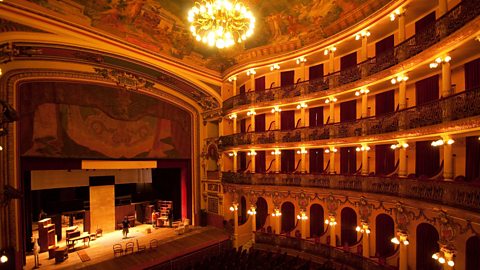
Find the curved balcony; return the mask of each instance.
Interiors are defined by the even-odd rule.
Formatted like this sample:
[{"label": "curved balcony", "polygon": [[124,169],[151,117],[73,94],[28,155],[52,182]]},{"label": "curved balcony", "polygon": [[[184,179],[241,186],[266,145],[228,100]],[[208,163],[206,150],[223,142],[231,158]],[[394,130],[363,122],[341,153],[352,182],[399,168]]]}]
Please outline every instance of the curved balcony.
[{"label": "curved balcony", "polygon": [[433,24],[424,31],[413,36],[394,47],[393,51],[372,57],[350,69],[333,73],[325,76],[321,80],[316,80],[300,82],[292,86],[287,86],[272,88],[265,90],[251,91],[234,96],[224,101],[223,106],[224,112],[239,106],[254,104],[278,100],[316,93],[331,89],[360,80],[396,65],[416,55],[437,43],[462,27],[475,18],[480,14],[480,6],[474,0],[464,0],[441,17]]},{"label": "curved balcony", "polygon": [[335,261],[354,268],[355,269],[382,270],[388,270],[395,269],[395,267],[387,265],[382,265],[372,259],[368,259],[357,254],[346,251],[340,248],[334,247],[319,243],[315,243],[315,241],[275,234],[260,232],[255,232],[255,243],[270,245],[275,247],[279,247],[297,250],[300,250],[309,254],[323,258],[333,259]]},{"label": "curved balcony", "polygon": [[445,123],[480,115],[480,89],[474,89],[472,90],[463,92],[419,106],[409,108],[393,113],[382,116],[365,118],[350,122],[333,123],[320,127],[308,127],[296,129],[288,131],[278,131],[278,130],[263,132],[242,133],[225,136],[220,137],[220,149],[237,146],[278,143],[300,142],[353,137],[375,135],[416,129],[422,127]]},{"label": "curved balcony", "polygon": [[278,173],[254,174],[244,173],[222,172],[222,182],[228,184],[254,185],[290,186],[309,187],[336,190],[346,190],[408,198],[424,201],[438,203],[475,211],[480,211],[480,185],[448,181],[429,180],[425,180],[405,178],[394,178],[374,176],[323,174],[288,174]]}]

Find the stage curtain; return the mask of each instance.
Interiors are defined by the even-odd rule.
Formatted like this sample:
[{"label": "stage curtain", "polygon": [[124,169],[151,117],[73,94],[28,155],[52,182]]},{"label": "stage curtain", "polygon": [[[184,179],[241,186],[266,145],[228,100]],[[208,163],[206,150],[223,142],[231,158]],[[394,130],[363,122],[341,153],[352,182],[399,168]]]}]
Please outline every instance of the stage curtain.
[{"label": "stage curtain", "polygon": [[416,92],[416,105],[419,106],[434,100],[437,100],[439,96],[439,75],[437,75],[415,82]]},{"label": "stage curtain", "polygon": [[319,173],[323,172],[324,160],[323,154],[324,152],[323,148],[319,148],[317,149],[310,149],[309,152],[309,161],[310,167],[309,169],[310,173]]},{"label": "stage curtain", "polygon": [[265,114],[257,114],[259,115],[255,115],[255,132],[264,132],[266,129],[265,118]]},{"label": "stage curtain", "polygon": [[295,151],[293,150],[282,150],[281,153],[281,171],[284,173],[290,173],[294,171],[295,169]]},{"label": "stage curtain", "polygon": [[324,117],[323,112],[323,108],[322,106],[320,107],[309,108],[309,126],[312,127],[317,127],[322,126],[325,124],[323,123]]},{"label": "stage curtain", "polygon": [[340,103],[340,122],[345,122],[352,121],[356,120],[356,100],[353,100],[349,101]]},{"label": "stage curtain", "polygon": [[390,148],[390,145],[389,145],[383,144],[385,145],[376,145],[375,148],[375,171],[376,175],[384,175],[392,172],[394,168],[395,164],[395,155],[394,151]]},{"label": "stage curtain", "polygon": [[258,173],[265,173],[266,169],[266,155],[265,151],[256,151],[257,155],[255,157],[255,172]]},{"label": "stage curtain", "polygon": [[245,152],[238,152],[239,171],[242,172],[244,172],[246,170],[247,162],[247,153]]},{"label": "stage curtain", "polygon": [[282,111],[280,112],[281,120],[281,130],[291,130],[295,129],[295,111],[291,110],[292,111]]},{"label": "stage curtain", "polygon": [[394,90],[391,90],[386,92],[380,93],[375,95],[375,114],[376,116],[380,116],[389,113],[394,112],[395,108],[394,101]]},{"label": "stage curtain", "polygon": [[416,171],[416,176],[418,177],[422,176],[431,177],[435,175],[435,174],[439,172],[440,164],[440,155],[439,148],[431,145],[431,141],[417,141],[416,144],[416,153],[415,157]]},{"label": "stage curtain", "polygon": [[465,176],[467,181],[471,181],[480,178],[480,141],[478,140],[478,136],[472,136],[466,138],[466,163],[465,161],[466,171],[465,169],[466,174]]},{"label": "stage curtain", "polygon": [[246,119],[241,119],[240,124],[240,132],[242,133],[246,133]]},{"label": "stage curtain", "polygon": [[255,80],[255,91],[260,91],[265,90],[265,76],[257,78]]},{"label": "stage curtain", "polygon": [[465,73],[465,90],[471,90],[480,88],[480,58],[477,59],[467,63],[464,65]]},{"label": "stage curtain", "polygon": [[343,174],[350,174],[355,173],[357,169],[356,166],[356,148],[354,147],[344,147],[340,148],[340,173]]},{"label": "stage curtain", "polygon": [[324,77],[324,65],[322,64],[318,64],[320,65],[317,65],[309,67],[309,79],[310,81],[314,80],[321,79]]},{"label": "stage curtain", "polygon": [[294,70],[290,71],[281,72],[281,86],[285,86],[294,85]]}]

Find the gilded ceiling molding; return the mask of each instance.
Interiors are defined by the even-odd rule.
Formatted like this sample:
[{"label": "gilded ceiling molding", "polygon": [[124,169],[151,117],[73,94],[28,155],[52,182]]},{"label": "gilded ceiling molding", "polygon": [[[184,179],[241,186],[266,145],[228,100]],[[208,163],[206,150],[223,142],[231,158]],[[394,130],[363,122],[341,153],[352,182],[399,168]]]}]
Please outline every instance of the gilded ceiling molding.
[{"label": "gilded ceiling molding", "polygon": [[0,19],[0,33],[11,32],[15,32],[19,31],[24,32],[31,32],[44,33],[48,33],[48,32],[22,24],[8,20],[1,18]]}]

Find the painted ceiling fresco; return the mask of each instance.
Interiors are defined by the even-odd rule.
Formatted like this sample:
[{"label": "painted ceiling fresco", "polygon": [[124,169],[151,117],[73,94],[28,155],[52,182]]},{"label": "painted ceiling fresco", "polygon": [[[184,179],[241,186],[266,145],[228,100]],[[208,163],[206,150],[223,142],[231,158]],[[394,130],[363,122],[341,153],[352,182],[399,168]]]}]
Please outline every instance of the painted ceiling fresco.
[{"label": "painted ceiling fresco", "polygon": [[375,8],[380,8],[379,2],[386,2],[382,0],[244,0],[245,4],[251,8],[257,19],[254,35],[244,44],[237,45],[232,48],[220,51],[195,41],[188,30],[187,13],[195,1],[189,0],[42,0],[29,0],[33,2],[75,19],[84,21],[90,25],[118,36],[129,42],[157,53],[166,54],[185,61],[212,69],[221,71],[235,64],[235,57],[245,50],[261,46],[295,40],[299,40],[303,46],[321,40],[333,32],[324,30],[346,17],[351,18],[353,12],[363,14],[355,22],[372,13]]}]

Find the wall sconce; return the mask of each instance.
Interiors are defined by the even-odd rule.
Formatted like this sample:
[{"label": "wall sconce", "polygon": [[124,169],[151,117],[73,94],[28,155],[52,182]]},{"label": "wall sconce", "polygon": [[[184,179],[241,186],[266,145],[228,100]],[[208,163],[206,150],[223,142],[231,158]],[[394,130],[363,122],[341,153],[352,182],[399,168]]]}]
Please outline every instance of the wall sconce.
[{"label": "wall sconce", "polygon": [[361,32],[355,35],[355,40],[360,40],[361,38],[365,38],[370,36],[372,34],[367,30],[362,30]]},{"label": "wall sconce", "polygon": [[409,147],[408,143],[399,144],[401,143],[397,144],[393,144],[389,147],[394,150],[398,148],[403,148],[405,149]]},{"label": "wall sconce", "polygon": [[252,150],[246,154],[249,156],[255,156],[258,154],[254,151],[256,150]]},{"label": "wall sconce", "polygon": [[440,57],[436,58],[435,61],[429,64],[429,67],[433,69],[434,68],[436,68],[440,65],[438,64],[445,63],[449,63],[451,61],[451,57],[449,56],[445,56],[444,58]]},{"label": "wall sconce", "polygon": [[308,217],[305,212],[304,210],[301,210],[299,215],[297,215],[297,219],[300,220],[307,220],[308,218]]},{"label": "wall sconce", "polygon": [[371,229],[370,231],[368,224],[364,223],[362,223],[362,226],[357,226],[356,229],[357,232],[369,234],[371,233]]},{"label": "wall sconce", "polygon": [[228,78],[229,83],[230,82],[235,81],[237,80],[237,76],[234,75]]},{"label": "wall sconce", "polygon": [[335,226],[337,223],[334,216],[329,216],[329,218],[325,220],[325,224],[332,226]]},{"label": "wall sconce", "polygon": [[271,152],[271,155],[281,155],[281,151],[279,150],[275,150]]},{"label": "wall sconce", "polygon": [[232,204],[232,206],[228,209],[232,212],[239,210],[238,209],[238,205],[239,204],[236,203]]},{"label": "wall sconce", "polygon": [[324,55],[328,55],[329,53],[333,53],[338,49],[334,46],[331,46],[331,47],[324,50]]},{"label": "wall sconce", "polygon": [[330,97],[324,101],[326,102],[324,103],[329,104],[331,102],[337,102],[337,98],[335,97]]},{"label": "wall sconce", "polygon": [[441,264],[443,264],[447,263],[449,265],[448,266],[452,267],[455,265],[454,261],[455,251],[450,248],[444,247],[442,247],[439,252],[434,253],[432,256],[433,259],[437,261]]},{"label": "wall sconce", "polygon": [[271,112],[273,113],[277,112],[281,112],[282,110],[278,107],[280,106],[274,106],[274,108],[272,108]]},{"label": "wall sconce", "polygon": [[358,152],[363,151],[361,152],[365,151],[369,151],[371,148],[368,146],[360,146],[362,147],[357,147],[356,150]]},{"label": "wall sconce", "polygon": [[0,144],[0,151],[3,151],[3,148]]},{"label": "wall sconce", "polygon": [[237,153],[235,152],[231,152],[227,154],[231,157],[236,156],[237,156]]},{"label": "wall sconce", "polygon": [[237,114],[234,113],[230,115],[229,116],[228,118],[232,120],[232,119],[236,119],[237,118]]},{"label": "wall sconce", "polygon": [[402,8],[402,10],[400,9],[396,9],[395,11],[390,14],[390,20],[393,21],[398,17],[402,15],[403,15],[404,11]]},{"label": "wall sconce", "polygon": [[278,217],[282,215],[281,211],[277,208],[275,208],[273,213],[271,214],[273,218],[274,217]]},{"label": "wall sconce", "polygon": [[296,151],[297,154],[306,154],[309,152],[304,148],[301,149]]},{"label": "wall sconce", "polygon": [[308,60],[303,56],[300,57],[296,59],[296,64],[304,63]]},{"label": "wall sconce", "polygon": [[399,83],[403,81],[407,81],[409,78],[408,76],[404,74],[402,74],[398,75],[396,78],[392,78],[391,80],[391,83],[394,84]]},{"label": "wall sconce", "polygon": [[3,264],[8,262],[8,256],[7,256],[5,251],[2,251],[2,253],[0,257],[0,263]]},{"label": "wall sconce", "polygon": [[393,237],[391,240],[392,243],[397,245],[402,244],[406,246],[410,245],[409,244],[408,237],[408,235],[404,232],[398,231],[400,232],[397,232],[398,237]]},{"label": "wall sconce", "polygon": [[256,208],[253,206],[251,206],[249,210],[247,212],[248,215],[256,215]]},{"label": "wall sconce", "polygon": [[434,141],[430,144],[435,147],[438,146],[444,145],[445,143],[449,145],[453,144],[455,141],[453,139],[449,139],[445,141],[446,140],[440,139],[441,140]]},{"label": "wall sconce", "polygon": [[324,153],[325,152],[326,153],[330,153],[332,151],[335,153],[338,151],[334,146],[331,151],[329,148],[325,149]]},{"label": "wall sconce", "polygon": [[296,106],[297,109],[306,108],[309,106],[304,102],[302,102]]},{"label": "wall sconce", "polygon": [[360,96],[362,94],[367,94],[371,91],[370,90],[365,88],[365,89],[364,88],[360,89],[361,90],[355,92],[356,97],[357,96]]},{"label": "wall sconce", "polygon": [[251,110],[247,112],[247,116],[256,115],[256,113],[254,109]]},{"label": "wall sconce", "polygon": [[270,66],[270,71],[277,70],[281,69],[279,68],[281,67],[277,64],[274,64]]},{"label": "wall sconce", "polygon": [[256,73],[255,69],[252,68],[252,69],[247,70],[246,75],[247,73],[247,76],[253,75],[257,74]]},{"label": "wall sconce", "polygon": [[0,77],[2,74],[2,69],[0,67]]}]

